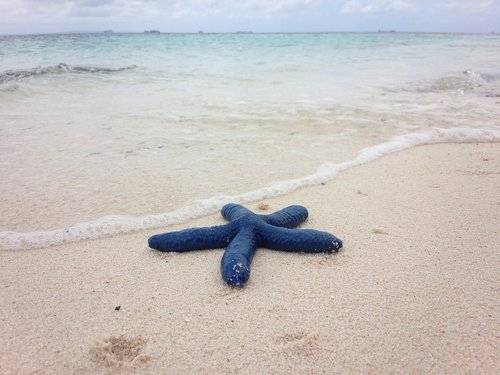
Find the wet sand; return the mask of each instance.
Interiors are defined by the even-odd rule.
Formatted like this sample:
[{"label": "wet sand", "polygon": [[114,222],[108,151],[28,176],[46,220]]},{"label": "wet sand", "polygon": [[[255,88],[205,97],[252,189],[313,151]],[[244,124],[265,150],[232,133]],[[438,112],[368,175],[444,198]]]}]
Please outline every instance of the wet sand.
[{"label": "wet sand", "polygon": [[485,144],[448,144],[416,147],[340,173],[333,181],[283,196],[247,205],[257,213],[268,213],[296,203],[309,208],[309,218],[301,227],[330,231],[344,241],[344,250],[338,254],[293,254],[259,249],[253,261],[251,279],[242,290],[226,287],[220,278],[219,265],[222,249],[181,254],[161,254],[147,248],[147,237],[156,232],[225,223],[219,213],[171,227],[37,250],[0,252],[0,374],[213,373],[251,373],[274,374],[299,373],[459,373],[491,374],[500,372],[500,304],[500,252],[500,143]]}]

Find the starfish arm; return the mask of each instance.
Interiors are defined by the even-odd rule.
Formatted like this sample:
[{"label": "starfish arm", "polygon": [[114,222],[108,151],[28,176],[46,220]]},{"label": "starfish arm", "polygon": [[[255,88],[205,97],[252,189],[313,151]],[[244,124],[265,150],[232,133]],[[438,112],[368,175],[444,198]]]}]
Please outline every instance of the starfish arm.
[{"label": "starfish arm", "polygon": [[148,240],[149,247],[160,251],[169,252],[184,252],[193,250],[212,249],[226,247],[237,233],[237,226],[231,223],[219,226],[188,229],[176,232],[169,232],[151,236]]},{"label": "starfish arm", "polygon": [[232,286],[243,286],[250,277],[250,265],[258,245],[257,238],[252,227],[244,227],[234,238],[226,249],[221,260],[221,272],[223,280],[228,284]]},{"label": "starfish arm", "polygon": [[231,221],[239,218],[247,214],[255,215],[253,212],[242,206],[238,204],[230,203],[222,207],[221,212],[222,216],[229,221]]},{"label": "starfish arm", "polygon": [[307,219],[308,215],[308,211],[305,207],[298,205],[292,205],[269,215],[262,215],[261,217],[269,224],[275,226],[289,228],[293,228],[295,227]]},{"label": "starfish arm", "polygon": [[306,252],[310,253],[329,252],[339,251],[342,246],[342,241],[329,233],[315,230],[307,229],[302,230],[273,227],[269,225],[259,226],[259,233],[262,247],[278,250],[296,252]]}]

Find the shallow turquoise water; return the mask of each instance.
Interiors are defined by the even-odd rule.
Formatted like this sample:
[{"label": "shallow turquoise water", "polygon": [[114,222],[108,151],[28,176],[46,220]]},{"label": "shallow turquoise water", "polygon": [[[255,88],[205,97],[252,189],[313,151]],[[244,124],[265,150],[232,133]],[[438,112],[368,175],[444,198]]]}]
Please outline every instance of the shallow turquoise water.
[{"label": "shallow turquoise water", "polygon": [[[320,166],[353,161],[360,151],[399,136],[430,131],[436,128],[480,130],[489,136],[500,129],[500,36],[494,35],[325,33],[321,34],[124,34],[9,36],[0,37],[0,163],[3,182],[0,191],[4,199],[0,229],[4,239],[14,232],[44,231],[78,225],[114,214],[145,218],[138,227],[151,226],[153,214],[167,215],[184,208],[183,215],[173,216],[171,222],[210,212],[228,196],[258,199],[288,191],[293,182],[285,182],[261,195],[244,195],[281,181],[296,180],[315,173]],[[463,140],[482,138],[479,132],[460,133]],[[129,224],[123,223],[103,232],[118,233]],[[201,198],[213,203],[203,207],[193,208]]]}]

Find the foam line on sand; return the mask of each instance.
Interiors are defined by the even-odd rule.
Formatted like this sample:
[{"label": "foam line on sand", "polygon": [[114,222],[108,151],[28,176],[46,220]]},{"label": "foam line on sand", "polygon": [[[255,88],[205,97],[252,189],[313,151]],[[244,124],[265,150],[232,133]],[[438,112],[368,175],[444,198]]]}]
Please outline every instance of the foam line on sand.
[{"label": "foam line on sand", "polygon": [[355,159],[341,163],[323,163],[316,172],[300,178],[276,182],[264,187],[238,195],[226,195],[197,200],[173,211],[160,214],[137,217],[118,215],[110,215],[86,222],[63,228],[45,231],[20,232],[8,231],[0,232],[0,250],[16,250],[40,248],[88,239],[99,238],[141,230],[168,226],[216,212],[224,205],[228,203],[246,203],[287,194],[303,187],[317,185],[333,179],[341,171],[373,161],[385,155],[411,148],[419,145],[441,143],[474,142],[491,142],[500,141],[500,129],[494,129],[452,128],[448,129],[435,128],[426,132],[412,133],[396,137],[389,141],[361,150]]}]

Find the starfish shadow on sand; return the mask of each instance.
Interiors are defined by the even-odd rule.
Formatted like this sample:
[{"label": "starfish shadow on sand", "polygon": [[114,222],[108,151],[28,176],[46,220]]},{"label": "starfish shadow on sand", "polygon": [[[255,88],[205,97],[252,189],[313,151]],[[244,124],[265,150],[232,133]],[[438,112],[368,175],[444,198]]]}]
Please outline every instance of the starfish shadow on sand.
[{"label": "starfish shadow on sand", "polygon": [[305,207],[297,205],[290,206],[269,215],[259,215],[238,204],[227,204],[221,210],[222,216],[230,222],[219,226],[186,229],[178,232],[169,232],[151,236],[148,241],[149,247],[164,252],[183,252],[207,249],[226,248],[221,261],[221,270],[223,281],[232,286],[243,286],[250,276],[250,264],[257,248],[261,247],[283,251],[312,253],[329,252],[338,252],[342,247],[342,241],[329,233],[310,229],[292,229],[307,219],[309,213]]}]

